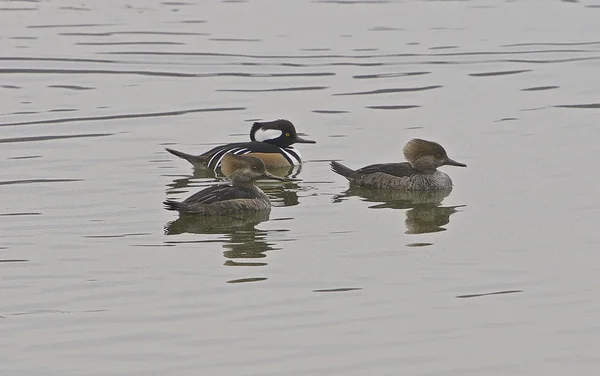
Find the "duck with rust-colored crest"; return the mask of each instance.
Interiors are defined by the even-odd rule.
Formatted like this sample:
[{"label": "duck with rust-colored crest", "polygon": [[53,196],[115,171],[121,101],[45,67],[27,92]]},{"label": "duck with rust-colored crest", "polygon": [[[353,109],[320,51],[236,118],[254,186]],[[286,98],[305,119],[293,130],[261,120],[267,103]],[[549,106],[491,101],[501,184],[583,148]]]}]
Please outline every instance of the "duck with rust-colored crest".
[{"label": "duck with rust-colored crest", "polygon": [[414,191],[452,189],[452,180],[447,174],[436,169],[444,165],[466,167],[466,165],[449,158],[445,149],[438,143],[421,139],[413,139],[406,144],[403,150],[407,162],[395,163],[374,164],[355,170],[349,168],[338,162],[332,161],[331,166],[332,171],[346,178],[351,184],[362,187]]},{"label": "duck with rust-colored crest", "polygon": [[231,180],[230,184],[221,184],[212,186],[194,194],[183,201],[166,200],[164,204],[168,210],[174,210],[182,213],[204,215],[208,216],[217,215],[226,215],[265,210],[270,210],[271,202],[266,194],[253,183],[257,180],[262,179],[286,180],[268,172],[262,160],[254,156],[227,154],[223,157],[221,170]]}]

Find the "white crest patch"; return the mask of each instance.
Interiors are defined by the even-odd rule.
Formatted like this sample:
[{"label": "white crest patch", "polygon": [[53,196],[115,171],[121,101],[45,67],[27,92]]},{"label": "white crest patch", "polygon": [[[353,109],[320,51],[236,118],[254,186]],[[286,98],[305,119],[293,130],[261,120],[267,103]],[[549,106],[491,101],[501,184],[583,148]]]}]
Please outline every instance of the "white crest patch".
[{"label": "white crest patch", "polygon": [[254,135],[256,141],[262,142],[268,140],[275,139],[281,136],[283,132],[281,130],[275,129],[267,129],[263,130],[262,128],[256,131]]}]

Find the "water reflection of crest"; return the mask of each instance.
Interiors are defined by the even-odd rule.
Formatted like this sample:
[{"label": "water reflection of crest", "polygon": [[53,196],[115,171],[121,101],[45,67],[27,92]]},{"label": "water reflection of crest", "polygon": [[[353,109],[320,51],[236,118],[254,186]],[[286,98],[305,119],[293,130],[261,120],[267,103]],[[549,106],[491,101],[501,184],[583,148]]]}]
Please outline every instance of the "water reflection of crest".
[{"label": "water reflection of crest", "polygon": [[298,194],[297,193],[300,188],[296,181],[287,181],[283,182],[269,181],[259,181],[256,183],[269,197],[274,207],[282,207],[295,206],[299,204]]},{"label": "water reflection of crest", "polygon": [[407,209],[405,225],[407,234],[417,234],[444,231],[447,229],[441,227],[449,223],[451,215],[457,212],[457,208],[465,206],[465,205],[446,207],[440,207],[443,200],[449,195],[453,189],[428,191],[403,191],[368,189],[355,187],[351,187],[345,192],[334,197],[333,202],[341,202],[344,198],[356,196],[361,198],[367,202],[378,203],[369,207],[375,209],[387,208],[398,209]]}]

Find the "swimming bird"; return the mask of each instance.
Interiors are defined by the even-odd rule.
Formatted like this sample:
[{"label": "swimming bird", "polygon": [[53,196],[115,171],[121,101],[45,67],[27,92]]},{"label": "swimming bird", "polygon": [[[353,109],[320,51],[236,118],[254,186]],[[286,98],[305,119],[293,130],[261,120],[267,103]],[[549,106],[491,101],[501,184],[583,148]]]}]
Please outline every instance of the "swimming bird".
[{"label": "swimming bird", "polygon": [[403,152],[407,162],[395,163],[374,164],[355,170],[349,168],[338,162],[332,161],[331,166],[332,171],[346,178],[351,184],[363,187],[402,190],[413,190],[418,191],[444,189],[452,188],[452,180],[446,173],[437,170],[437,168],[446,165],[465,167],[467,166],[449,158],[444,148],[438,143],[421,139],[413,139],[405,145]]},{"label": "swimming bird", "polygon": [[252,127],[250,133],[251,142],[244,142],[232,143],[218,146],[200,155],[193,155],[168,148],[165,149],[170,153],[186,160],[192,164],[196,168],[202,168],[216,170],[220,167],[224,156],[229,153],[239,155],[251,155],[260,158],[268,169],[302,165],[302,160],[300,152],[291,145],[297,143],[308,143],[313,144],[317,142],[299,137],[292,122],[282,119],[272,121],[266,122],[255,122]]},{"label": "swimming bird", "polygon": [[183,213],[205,215],[225,215],[271,209],[271,203],[266,194],[253,183],[259,179],[266,179],[285,180],[268,172],[263,161],[255,156],[227,154],[223,158],[221,168],[222,172],[231,179],[231,183],[212,186],[196,193],[181,202],[170,200],[163,201],[167,209]]}]

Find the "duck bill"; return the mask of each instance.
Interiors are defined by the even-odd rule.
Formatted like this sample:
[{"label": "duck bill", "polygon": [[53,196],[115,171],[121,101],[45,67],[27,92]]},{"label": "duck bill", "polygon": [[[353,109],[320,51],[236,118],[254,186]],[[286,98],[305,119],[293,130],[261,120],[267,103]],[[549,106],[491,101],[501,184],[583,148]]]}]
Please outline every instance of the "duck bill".
[{"label": "duck bill", "polygon": [[461,167],[467,167],[467,165],[453,160],[449,158],[448,158],[444,164],[447,165]]},{"label": "duck bill", "polygon": [[266,171],[261,177],[263,179],[269,179],[274,180],[283,181],[287,180],[285,178],[274,175]]},{"label": "duck bill", "polygon": [[313,140],[304,139],[298,136],[297,135],[295,142],[296,143],[301,143],[314,144],[317,142]]}]

